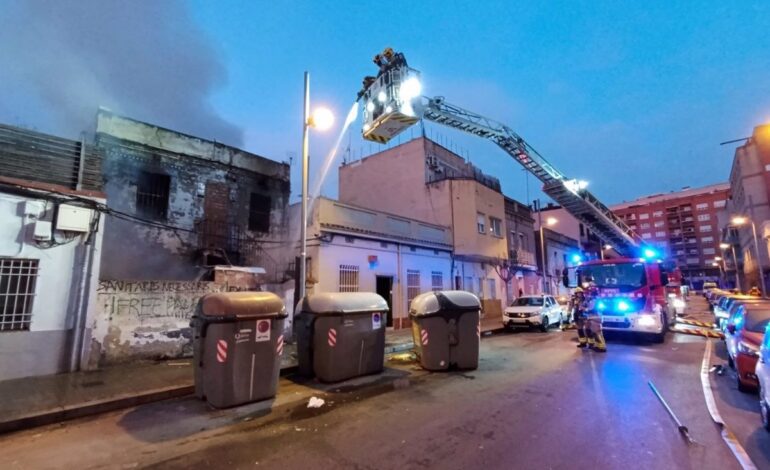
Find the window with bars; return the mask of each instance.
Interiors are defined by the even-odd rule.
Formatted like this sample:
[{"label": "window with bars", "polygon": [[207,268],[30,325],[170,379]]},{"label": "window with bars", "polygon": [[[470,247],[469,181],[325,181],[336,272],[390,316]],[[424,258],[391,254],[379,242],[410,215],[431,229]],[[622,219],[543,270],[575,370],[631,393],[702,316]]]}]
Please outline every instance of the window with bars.
[{"label": "window with bars", "polygon": [[0,332],[29,330],[31,322],[33,303],[38,272],[38,260],[7,258],[0,258]]},{"label": "window with bars", "polygon": [[166,220],[169,200],[170,177],[169,175],[140,171],[137,183],[136,194],[136,209],[138,213],[144,216],[160,220]]},{"label": "window with bars", "polygon": [[359,292],[359,267],[355,265],[340,265],[339,270],[339,292]]},{"label": "window with bars", "polygon": [[443,277],[443,273],[439,271],[432,271],[431,276],[431,280],[432,290],[435,291],[443,290],[444,288]]},{"label": "window with bars", "polygon": [[407,275],[407,300],[409,305],[416,296],[420,294],[420,270],[408,270],[406,271]]},{"label": "window with bars", "polygon": [[496,282],[494,278],[491,278],[487,280],[488,284],[489,294],[489,298],[494,299],[496,299]]}]

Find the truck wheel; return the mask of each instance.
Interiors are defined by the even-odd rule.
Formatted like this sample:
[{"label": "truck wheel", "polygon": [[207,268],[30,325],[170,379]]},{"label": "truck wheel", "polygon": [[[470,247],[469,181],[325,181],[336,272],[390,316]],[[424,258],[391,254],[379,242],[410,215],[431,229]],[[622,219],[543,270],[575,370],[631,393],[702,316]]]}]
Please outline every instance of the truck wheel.
[{"label": "truck wheel", "polygon": [[663,344],[665,341],[666,334],[669,328],[667,315],[664,313],[661,318],[662,324],[662,330],[659,334],[654,334],[653,338],[653,342],[657,344]]}]

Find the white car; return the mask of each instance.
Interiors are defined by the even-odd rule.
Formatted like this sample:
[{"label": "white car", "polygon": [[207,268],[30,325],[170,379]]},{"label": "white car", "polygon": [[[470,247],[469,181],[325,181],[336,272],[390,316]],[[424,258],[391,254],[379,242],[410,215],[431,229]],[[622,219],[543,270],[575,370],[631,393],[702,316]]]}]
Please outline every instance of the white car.
[{"label": "white car", "polygon": [[550,326],[559,326],[564,319],[564,312],[562,308],[552,296],[548,295],[524,296],[515,299],[509,307],[507,307],[503,313],[502,320],[503,325],[508,328],[519,327],[527,327],[538,326],[543,332],[547,331]]}]

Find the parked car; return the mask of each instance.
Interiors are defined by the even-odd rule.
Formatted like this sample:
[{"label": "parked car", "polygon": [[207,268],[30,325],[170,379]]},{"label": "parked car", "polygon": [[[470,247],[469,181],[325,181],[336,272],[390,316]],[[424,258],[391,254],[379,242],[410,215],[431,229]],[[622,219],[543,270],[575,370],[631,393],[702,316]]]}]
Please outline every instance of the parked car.
[{"label": "parked car", "polygon": [[770,299],[750,296],[739,295],[737,296],[733,296],[728,298],[724,305],[726,312],[719,315],[723,315],[716,318],[716,324],[718,329],[725,332],[728,321],[728,319],[733,317],[740,306],[747,304],[767,304],[770,309]]},{"label": "parked car", "polygon": [[704,282],[702,287],[702,291],[704,295],[707,294],[710,290],[715,289],[718,287],[716,283],[715,282],[707,281],[708,282]]},{"label": "parked car", "polygon": [[763,426],[770,433],[770,335],[767,328],[761,345],[758,359],[755,371],[759,384],[760,404]]},{"label": "parked car", "polygon": [[505,309],[502,318],[503,325],[508,328],[519,327],[529,327],[536,326],[545,332],[551,326],[559,325],[565,318],[564,311],[555,298],[549,295],[542,295],[538,296],[523,296],[514,300],[510,306]]},{"label": "parked car", "polygon": [[759,384],[755,373],[760,347],[763,341],[766,328],[770,321],[770,307],[766,304],[745,304],[738,307],[734,314],[728,321],[725,337],[728,354],[728,364],[737,371],[737,384],[740,391],[746,392],[755,391]]}]

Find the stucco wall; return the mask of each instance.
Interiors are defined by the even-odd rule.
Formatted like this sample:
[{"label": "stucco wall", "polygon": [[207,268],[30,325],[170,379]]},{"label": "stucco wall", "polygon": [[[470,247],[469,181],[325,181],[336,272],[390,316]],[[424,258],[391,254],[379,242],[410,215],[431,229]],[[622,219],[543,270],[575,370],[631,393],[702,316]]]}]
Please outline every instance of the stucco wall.
[{"label": "stucco wall", "polygon": [[[38,272],[29,331],[0,331],[0,380],[27,376],[53,374],[68,370],[72,362],[76,320],[79,314],[86,315],[89,292],[93,292],[99,269],[98,249],[101,242],[101,229],[91,239],[92,245],[84,245],[87,235],[71,232],[72,239],[59,245],[48,248],[35,244],[32,237],[36,221],[52,221],[54,204],[41,199],[0,193],[0,257],[6,258],[38,260]],[[91,269],[83,269],[89,262],[92,246],[95,253]],[[57,241],[64,242],[64,234],[56,230]]]},{"label": "stucco wall", "polygon": [[205,294],[222,290],[222,286],[209,282],[163,281],[136,281],[100,280],[96,292],[96,305],[92,329],[91,364],[103,365],[137,359],[151,359],[184,357],[192,354],[190,321],[199,300]]}]

